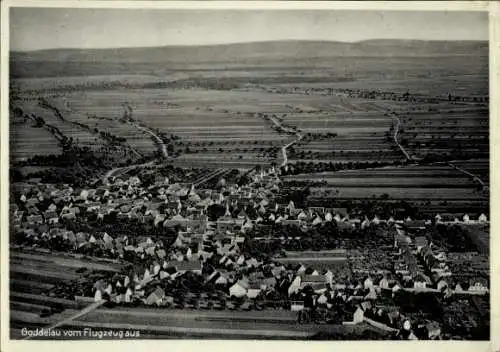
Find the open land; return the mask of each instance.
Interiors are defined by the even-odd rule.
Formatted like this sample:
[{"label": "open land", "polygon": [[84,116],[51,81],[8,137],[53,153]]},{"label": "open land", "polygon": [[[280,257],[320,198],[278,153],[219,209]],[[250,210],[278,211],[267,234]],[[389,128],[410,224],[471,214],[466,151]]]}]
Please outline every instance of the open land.
[{"label": "open land", "polygon": [[[11,336],[22,339],[22,329],[55,326],[59,329],[133,329],[150,338],[377,339],[402,338],[489,339],[489,186],[488,45],[481,42],[427,42],[370,41],[357,44],[291,41],[206,47],[176,47],[80,51],[67,49],[12,54],[10,87],[11,237],[10,272]],[[403,325],[411,321],[411,334]]]}]

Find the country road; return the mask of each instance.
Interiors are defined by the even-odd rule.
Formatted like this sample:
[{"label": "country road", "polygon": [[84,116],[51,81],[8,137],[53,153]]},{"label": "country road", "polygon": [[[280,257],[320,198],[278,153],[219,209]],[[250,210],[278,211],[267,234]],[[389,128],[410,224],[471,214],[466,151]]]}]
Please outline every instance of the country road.
[{"label": "country road", "polygon": [[290,142],[282,147],[283,162],[281,166],[285,168],[288,162],[287,151],[288,148],[297,143],[303,138],[303,135],[296,131],[291,128],[283,126],[277,119],[273,117],[269,117],[269,118],[273,123],[279,129],[285,132],[286,133],[295,135],[297,137],[294,141]]},{"label": "country road", "polygon": [[401,122],[398,116],[394,113],[391,113],[392,117],[397,121],[395,128],[394,135],[394,141],[399,148],[405,156],[409,161],[413,160],[412,158],[407,152],[404,148],[399,142],[398,139],[398,135]]},{"label": "country road", "polygon": [[452,162],[448,162],[447,164],[452,167],[468,176],[473,178],[474,181],[476,181],[481,184],[482,188],[486,186],[486,183],[479,178],[479,176],[472,173],[458,166]]},{"label": "country road", "polygon": [[115,168],[111,170],[108,171],[103,177],[104,180],[108,179],[118,173],[122,174],[130,171],[136,168],[143,167],[151,166],[154,165],[154,161],[152,161],[145,163],[141,164],[137,164],[128,166]]},{"label": "country road", "polygon": [[[107,301],[105,300],[101,300],[91,304],[80,311],[77,312],[69,317],[66,318],[62,320],[47,327],[44,327],[44,329],[49,330],[54,330],[55,328],[70,324],[73,321],[86,315],[102,306]],[[29,334],[25,339],[25,340],[29,340],[33,338]]]},{"label": "country road", "polygon": [[164,158],[168,158],[168,154],[166,146],[162,139],[152,131],[148,128],[141,126],[137,124],[133,124],[135,127],[151,135],[156,141],[156,142],[160,147],[161,152]]},{"label": "country road", "polygon": [[197,187],[206,182],[210,180],[215,177],[219,176],[223,176],[226,174],[230,172],[230,170],[224,169],[218,169],[196,180],[192,183],[194,187]]},{"label": "country road", "polygon": [[[154,161],[151,162],[115,168],[109,171],[105,174],[103,178],[104,180],[108,179],[113,176],[117,173],[125,173],[131,170],[136,168],[150,166],[154,164]],[[141,126],[137,124],[130,123],[138,129],[143,131],[151,135],[155,139],[157,144],[160,148],[161,153],[164,158],[168,158],[168,152],[165,144],[161,138],[148,128]]]}]

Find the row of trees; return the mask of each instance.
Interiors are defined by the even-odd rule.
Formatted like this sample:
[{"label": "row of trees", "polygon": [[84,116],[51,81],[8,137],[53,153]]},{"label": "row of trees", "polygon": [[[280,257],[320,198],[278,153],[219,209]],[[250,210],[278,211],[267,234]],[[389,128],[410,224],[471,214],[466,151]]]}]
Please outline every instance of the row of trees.
[{"label": "row of trees", "polygon": [[[242,251],[251,256],[262,259],[280,254],[284,255],[284,251],[300,251],[311,250],[316,251],[340,248],[353,249],[373,249],[393,244],[391,236],[382,236],[374,225],[363,229],[359,228],[339,228],[336,223],[332,221],[311,227],[305,230],[295,226],[275,224],[263,227],[259,225],[244,235],[246,239],[242,247]],[[281,237],[290,238],[284,241],[280,240]],[[259,238],[266,238],[265,240]]]},{"label": "row of trees", "polygon": [[331,161],[329,162],[317,162],[313,161],[307,162],[298,161],[288,165],[287,170],[285,167],[281,167],[281,173],[283,176],[290,175],[294,175],[312,173],[330,171],[334,171],[354,169],[379,168],[389,166],[397,166],[402,165],[406,162],[402,160],[372,161],[360,161],[338,162]]}]

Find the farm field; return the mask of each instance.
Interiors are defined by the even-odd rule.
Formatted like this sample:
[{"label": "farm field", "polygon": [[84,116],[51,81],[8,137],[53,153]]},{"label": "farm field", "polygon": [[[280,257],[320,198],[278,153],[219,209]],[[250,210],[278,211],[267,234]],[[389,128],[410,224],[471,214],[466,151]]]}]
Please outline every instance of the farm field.
[{"label": "farm field", "polygon": [[10,286],[10,319],[12,327],[44,326],[64,319],[72,314],[72,309],[82,309],[82,305],[74,300],[52,296],[51,292],[61,284],[83,279],[85,275],[98,270],[110,271],[114,272],[120,270],[121,266],[117,264],[92,262],[88,260],[83,260],[68,256],[59,255],[52,253],[41,253],[24,249],[20,250],[11,248],[9,266],[10,276],[9,280]]},{"label": "farm field", "polygon": [[[245,167],[258,164],[267,165],[278,160],[281,156],[278,148],[293,139],[289,136],[278,133],[271,128],[273,125],[256,112],[248,112],[250,105],[245,102],[241,109],[247,112],[235,111],[238,107],[230,100],[246,98],[242,95],[231,92],[213,92],[199,91],[199,98],[192,92],[188,95],[175,90],[165,89],[151,89],[146,91],[131,90],[127,92],[107,90],[104,95],[96,92],[80,92],[61,97],[51,98],[58,106],[62,106],[69,119],[125,138],[132,147],[144,154],[152,153],[156,147],[146,133],[139,131],[129,124],[117,122],[124,114],[128,114],[135,121],[143,125],[169,135],[177,136],[176,145],[181,156],[174,160],[175,164],[184,165],[191,162],[192,167],[205,163],[209,168],[213,164],[219,165],[221,161]],[[219,95],[229,95],[227,100]]]},{"label": "farm field", "polygon": [[327,187],[352,187],[356,186],[361,188],[368,187],[396,187],[410,188],[415,187],[422,188],[429,187],[474,188],[474,183],[462,173],[448,166],[439,166],[435,167],[412,167],[390,168],[384,168],[364,170],[353,170],[334,172],[328,172],[287,176],[284,180],[313,181],[326,181]]},{"label": "farm field", "polygon": [[[134,120],[149,128],[179,137],[177,150],[181,156],[175,162],[180,165],[221,164],[213,154],[224,153],[223,161],[238,164],[256,165],[282,162],[281,152],[271,147],[279,147],[294,140],[294,136],[278,132],[265,116],[275,116],[288,126],[293,126],[305,134],[336,134],[320,140],[307,138],[290,149],[289,162],[311,162],[336,160],[340,162],[380,160],[389,162],[405,160],[404,156],[393,141],[395,120],[386,113],[393,110],[403,115],[399,138],[403,146],[407,145],[411,155],[419,157],[432,151],[423,141],[433,141],[432,153],[458,152],[452,147],[440,148],[439,138],[447,138],[451,121],[435,127],[433,119],[429,125],[412,126],[410,119],[432,119],[428,111],[438,111],[433,115],[444,115],[447,111],[474,110],[479,108],[473,104],[446,101],[447,93],[483,96],[487,91],[487,56],[481,56],[479,62],[465,62],[452,56],[444,56],[437,60],[427,57],[383,57],[358,57],[354,60],[344,57],[316,57],[314,67],[299,58],[291,57],[282,62],[276,60],[229,62],[224,65],[215,61],[205,63],[193,62],[188,68],[181,62],[172,62],[168,72],[154,61],[149,64],[149,74],[143,72],[147,64],[135,62],[123,66],[120,73],[115,72],[118,66],[111,65],[107,76],[85,73],[87,69],[93,70],[92,64],[78,74],[70,75],[74,70],[68,68],[68,77],[31,77],[28,71],[21,70],[11,84],[21,93],[32,97],[35,90],[72,111],[70,119],[108,131],[124,138],[142,154],[150,155],[156,149],[149,136],[124,124],[114,125],[113,121],[122,117],[128,110]],[[461,151],[484,157],[482,150],[488,142],[483,132],[474,127],[487,125],[487,121],[459,117],[457,112],[453,121],[463,121],[466,133],[475,129]],[[349,89],[353,90],[416,94],[442,99],[433,103],[415,103],[378,97],[368,99],[346,93]],[[461,130],[457,130],[456,141],[461,144]],[[236,143],[243,143],[239,151],[232,147]],[[256,141],[259,145],[252,148],[246,145]],[[231,156],[227,155],[224,145],[231,149]],[[463,112],[472,116],[477,113]]]},{"label": "farm field", "polygon": [[[477,214],[488,210],[488,194],[478,190],[478,183],[467,175],[449,165],[429,165],[422,166],[386,167],[382,168],[301,174],[284,177],[285,184],[292,181],[311,182],[324,182],[324,185],[311,187],[310,202],[314,204],[322,199],[331,199],[337,201],[359,201],[384,197],[384,201],[404,200],[422,209],[422,211],[436,214],[445,212],[458,213],[469,212]],[[478,168],[485,165],[477,161]]]},{"label": "farm field", "polygon": [[[93,329],[120,329],[139,330],[142,336],[153,336],[165,338],[196,336],[208,338],[227,337],[245,337],[279,339],[308,338],[319,332],[342,333],[356,331],[371,330],[371,328],[362,324],[355,327],[347,327],[339,325],[296,324],[297,313],[283,310],[275,310],[272,315],[262,311],[214,311],[142,308],[131,309],[115,307],[111,309],[99,308],[60,326],[60,330],[89,327]],[[86,267],[86,273],[96,270],[117,271],[121,269],[121,264],[103,263],[52,254],[22,251],[11,248],[10,272],[11,280],[10,302],[11,338],[21,338],[20,329],[24,327],[46,327],[73,316],[86,306],[85,303],[68,299],[52,297],[48,294],[57,284],[83,278],[81,269]]]},{"label": "farm field", "polygon": [[69,138],[73,138],[76,143],[82,147],[87,147],[91,149],[97,149],[101,147],[102,143],[97,136],[79,126],[70,123],[62,120],[54,114],[54,112],[39,105],[39,100],[30,100],[28,101],[22,101],[21,107],[24,113],[30,115],[34,115],[43,118],[46,124],[48,124],[58,129],[61,134]]},{"label": "farm field", "polygon": [[429,187],[424,188],[420,187],[409,187],[409,189],[396,189],[392,186],[380,187],[364,187],[344,186],[338,189],[328,189],[311,187],[312,196],[318,196],[320,195],[328,197],[329,195],[337,199],[367,199],[375,197],[379,197],[386,194],[392,199],[406,200],[410,201],[421,200],[448,200],[463,201],[472,200],[470,201],[485,199],[482,195],[473,190],[465,188],[455,189],[436,187],[433,188]]},{"label": "farm field", "polygon": [[402,123],[401,144],[406,147],[415,157],[420,158],[424,157],[428,154],[451,155],[463,155],[469,158],[488,158],[489,142],[489,119],[487,110],[472,112],[456,112],[448,113],[444,112],[437,114],[414,114],[410,113],[401,117]]},{"label": "farm field", "polygon": [[62,152],[57,139],[48,131],[42,127],[35,127],[33,121],[27,120],[26,122],[14,123],[11,121],[9,125],[10,132],[9,146],[11,153],[10,158],[14,160],[20,160],[30,158],[35,154],[40,155],[57,155]]},{"label": "farm field", "polygon": [[[109,329],[116,330],[121,329],[136,330],[140,332],[140,338],[186,338],[193,337],[216,338],[302,339],[311,337],[318,332],[341,333],[369,330],[381,334],[383,333],[364,324],[353,326],[331,325],[296,324],[296,318],[293,312],[276,310],[271,318],[262,312],[220,312],[212,311],[208,312],[183,310],[181,311],[169,309],[147,309],[137,308],[131,311],[118,308],[113,309],[99,309],[62,326],[61,330],[90,327],[94,330],[103,329]],[[60,314],[57,318],[62,319],[67,315],[76,313],[77,311],[68,309],[64,314]],[[29,320],[29,316],[17,314],[19,320]],[[18,323],[13,326],[12,335],[18,333]],[[31,320],[38,321],[43,319],[32,318]],[[42,320],[47,325],[48,319]],[[86,337],[73,337],[78,339]]]},{"label": "farm field", "polygon": [[471,159],[473,160],[461,161],[453,161],[453,164],[471,173],[479,176],[485,182],[489,183],[490,169],[490,164],[488,159],[475,159],[477,160]]},{"label": "farm field", "polygon": [[15,322],[20,316],[30,316],[35,320],[41,319],[39,314],[43,312],[56,314],[56,319],[60,318],[59,313],[68,314],[63,310],[77,308],[81,306],[72,299],[57,298],[50,295],[51,291],[59,285],[81,279],[85,276],[96,271],[103,271],[118,272],[123,266],[119,264],[80,259],[74,257],[51,253],[42,253],[27,249],[22,250],[11,248],[9,265],[10,277],[10,289],[11,321]]}]

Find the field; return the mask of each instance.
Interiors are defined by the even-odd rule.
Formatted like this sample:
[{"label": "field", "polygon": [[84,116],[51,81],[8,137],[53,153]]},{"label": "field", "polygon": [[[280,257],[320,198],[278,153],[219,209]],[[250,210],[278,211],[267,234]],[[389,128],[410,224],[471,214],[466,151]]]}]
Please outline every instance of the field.
[{"label": "field", "polygon": [[61,150],[56,139],[52,136],[50,132],[41,127],[36,127],[34,123],[30,120],[26,120],[25,122],[19,122],[15,123],[11,122],[9,127],[10,131],[10,148],[12,152],[10,157],[14,160],[26,159],[31,157],[35,154],[42,155],[56,155],[61,153]]},{"label": "field", "polygon": [[406,147],[415,158],[424,158],[427,154],[452,155],[457,157],[476,158],[483,158],[487,159],[489,156],[489,118],[487,109],[471,109],[471,111],[462,112],[451,110],[448,112],[443,111],[437,114],[409,113],[402,118],[402,123],[401,144]]},{"label": "field", "polygon": [[51,292],[61,284],[83,279],[85,275],[97,271],[105,271],[118,272],[122,266],[117,264],[109,263],[100,263],[96,261],[78,259],[70,256],[43,253],[34,251],[18,250],[11,248],[10,253],[9,267],[10,275],[9,279],[10,287],[10,317],[12,326],[42,326],[48,324],[53,320],[61,320],[71,315],[71,310],[83,308],[81,304],[74,301],[72,296],[70,299],[54,297]]},{"label": "field", "polygon": [[[82,268],[86,268],[85,273],[98,270],[117,272],[122,267],[118,264],[104,263],[52,254],[11,250],[10,267],[10,280],[11,284],[10,299],[11,338],[17,339],[22,337],[20,329],[44,327],[59,323],[66,319],[71,318],[57,329],[63,331],[88,327],[95,331],[102,329],[140,331],[140,338],[185,338],[189,337],[222,338],[308,339],[318,333],[342,334],[355,332],[360,333],[366,330],[383,334],[363,324],[349,327],[338,325],[297,324],[297,317],[295,312],[283,310],[274,310],[271,316],[265,311],[210,311],[143,308],[132,309],[116,307],[112,309],[100,308],[73,319],[88,303],[61,298],[51,297],[48,293],[58,283],[66,282],[83,278]],[[77,338],[84,339],[90,336],[64,336],[62,333],[60,338],[66,339]]]},{"label": "field", "polygon": [[127,143],[142,154],[152,154],[156,148],[150,136],[146,133],[134,127],[132,123],[119,122],[126,113],[134,122],[176,138],[175,147],[179,154],[174,161],[187,166],[219,166],[244,165],[248,168],[258,164],[268,164],[280,157],[278,151],[280,146],[290,140],[289,136],[279,134],[272,129],[272,124],[257,114],[257,104],[266,104],[258,101],[259,95],[256,101],[248,101],[248,95],[236,92],[209,90],[175,90],[169,89],[123,90],[119,89],[102,92],[75,92],[59,96],[49,96],[48,99],[63,108],[64,113],[68,120],[86,124],[91,128],[96,128],[126,139]]},{"label": "field", "polygon": [[[484,98],[487,92],[487,61],[472,62],[451,56],[438,59],[421,57],[317,58],[314,66],[306,65],[299,58],[278,64],[272,60],[236,64],[232,62],[221,68],[220,62],[196,63],[187,68],[176,62],[168,73],[157,69],[157,62],[149,64],[155,74],[123,72],[102,76],[95,75],[46,78],[27,77],[11,80],[19,96],[29,98],[20,102],[23,108],[41,115],[69,135],[75,136],[82,145],[93,144],[93,149],[103,141],[92,130],[104,131],[125,139],[128,152],[151,157],[159,149],[151,135],[136,127],[143,126],[169,140],[173,148],[169,161],[180,167],[225,168],[249,169],[257,165],[283,164],[282,147],[297,139],[290,129],[297,131],[304,137],[287,149],[288,164],[294,171],[284,180],[307,181],[327,181],[325,186],[312,188],[310,199],[362,200],[385,196],[392,200],[406,200],[439,212],[479,211],[488,205],[487,194],[479,190],[474,174],[484,186],[489,182],[488,145],[488,110]],[[41,96],[60,108],[67,121],[60,121],[35,103]],[[406,169],[398,166],[423,160],[429,165]],[[339,163],[346,164],[342,168],[362,169],[333,173]],[[87,125],[91,130],[79,129],[68,121]],[[386,165],[393,168],[361,170]],[[333,171],[319,176],[317,171]],[[277,123],[288,130],[279,129]]]},{"label": "field", "polygon": [[[432,165],[426,166],[389,167],[360,170],[352,170],[293,175],[285,177],[286,182],[296,181],[307,182],[323,182],[322,186],[312,186],[310,197],[311,201],[331,199],[337,201],[359,201],[376,198],[388,201],[402,200],[421,207],[423,211],[431,213],[448,212],[456,213],[470,212],[476,214],[487,210],[489,201],[488,194],[478,190],[478,183],[467,175],[449,165]],[[485,164],[476,163],[478,169]]]}]

